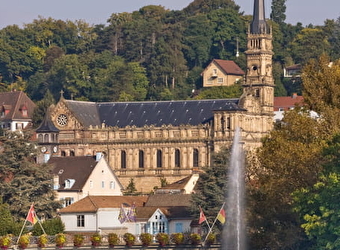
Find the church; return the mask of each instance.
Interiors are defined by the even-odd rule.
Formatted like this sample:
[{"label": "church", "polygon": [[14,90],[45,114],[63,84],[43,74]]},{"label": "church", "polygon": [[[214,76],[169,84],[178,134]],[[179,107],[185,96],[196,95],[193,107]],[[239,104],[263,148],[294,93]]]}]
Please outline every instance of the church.
[{"label": "church", "polygon": [[38,142],[41,148],[40,162],[46,162],[52,157],[103,155],[125,188],[133,180],[138,192],[149,193],[156,186],[160,187],[162,180],[171,183],[193,174],[210,165],[212,153],[219,151],[223,147],[231,146],[236,128],[240,128],[242,141],[245,150],[251,150],[261,145],[261,139],[273,129],[274,83],[272,73],[272,30],[265,19],[264,0],[254,0],[254,12],[253,19],[248,29],[246,57],[247,61],[247,68],[241,98],[234,99],[127,102],[92,102],[69,100],[64,98],[62,93],[59,101],[48,110],[44,120],[36,132]]}]

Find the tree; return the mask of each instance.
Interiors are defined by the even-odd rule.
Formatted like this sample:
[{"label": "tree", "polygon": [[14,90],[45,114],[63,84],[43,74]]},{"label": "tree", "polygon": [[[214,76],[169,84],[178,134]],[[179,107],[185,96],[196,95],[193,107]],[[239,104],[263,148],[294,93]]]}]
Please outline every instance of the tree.
[{"label": "tree", "polygon": [[258,167],[251,166],[249,175],[252,177],[248,187],[249,197],[248,204],[250,213],[248,217],[250,230],[251,245],[256,249],[261,249],[270,247],[270,249],[307,249],[307,238],[300,226],[300,221],[298,215],[293,212],[291,193],[298,189],[309,187],[316,183],[319,174],[321,170],[319,163],[322,149],[329,135],[325,129],[322,121],[311,118],[307,110],[297,108],[286,113],[283,119],[263,142],[263,146],[259,148],[257,155],[258,159]]},{"label": "tree", "polygon": [[336,134],[329,142],[323,151],[323,170],[317,182],[312,187],[300,189],[294,192],[294,208],[299,214],[303,222],[302,227],[311,240],[315,241],[315,245],[313,249],[339,249],[340,245],[339,238],[340,226],[338,222],[340,215],[340,206],[339,202],[340,196],[340,188],[339,184],[340,180],[340,170],[339,166],[340,158],[340,135]]},{"label": "tree", "polygon": [[124,195],[137,195],[136,191],[137,191],[136,187],[135,186],[134,180],[135,179],[131,178],[129,183],[124,192]]},{"label": "tree", "polygon": [[32,118],[33,127],[36,128],[41,124],[46,114],[48,108],[53,104],[55,104],[55,100],[54,100],[53,96],[50,91],[47,91],[43,99],[39,101],[36,103],[36,107],[33,113]]},{"label": "tree", "polygon": [[270,18],[275,22],[279,24],[283,24],[285,22],[286,16],[285,11],[286,13],[286,0],[274,0],[272,1],[272,5],[271,7],[272,11],[270,15]]},{"label": "tree", "polygon": [[304,101],[308,109],[317,112],[322,118],[325,127],[331,135],[340,132],[340,101],[338,97],[340,94],[340,61],[338,60],[331,63],[329,57],[325,55],[323,55],[317,59],[312,60],[303,68],[302,79]]},{"label": "tree", "polygon": [[9,204],[12,215],[17,219],[24,219],[26,216],[30,206],[34,201],[36,211],[38,216],[43,214],[47,219],[54,215],[57,208],[60,208],[60,203],[56,201],[54,192],[51,188],[51,184],[52,176],[50,167],[47,165],[40,165],[34,162],[37,151],[37,147],[34,143],[30,141],[31,136],[28,132],[21,133],[9,132],[0,137],[1,148],[0,157],[0,191],[2,198],[5,203]]},{"label": "tree", "polygon": [[[208,168],[203,168],[204,172],[200,174],[200,177],[197,183],[197,191],[192,197],[192,211],[196,218],[199,218],[199,207],[201,207],[204,212],[206,217],[210,224],[214,221],[221,207],[224,202],[227,188],[227,174],[229,163],[230,153],[230,149],[224,148],[217,153],[213,155],[212,160],[212,165]],[[219,229],[221,230],[221,226]]]}]

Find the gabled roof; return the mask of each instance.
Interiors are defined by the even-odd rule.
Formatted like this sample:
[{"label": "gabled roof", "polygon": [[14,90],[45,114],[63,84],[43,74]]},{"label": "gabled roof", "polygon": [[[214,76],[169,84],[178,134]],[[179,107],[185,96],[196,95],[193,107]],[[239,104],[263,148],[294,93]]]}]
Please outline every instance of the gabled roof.
[{"label": "gabled roof", "polygon": [[291,95],[293,96],[277,97],[275,97],[274,100],[274,111],[279,111],[280,108],[285,110],[285,111],[295,107],[296,106],[302,106],[303,104],[303,97],[295,94]]},{"label": "gabled roof", "polygon": [[[188,186],[192,186],[192,188],[193,190],[195,186],[198,178],[199,176],[198,174],[194,174],[189,176],[188,176],[173,183],[166,185],[163,187],[157,189],[156,192],[157,194],[166,193],[177,193],[181,192],[186,191],[192,192],[192,190],[185,190]],[[190,183],[191,181],[195,183]]]},{"label": "gabled roof", "polygon": [[187,207],[191,206],[191,194],[155,194],[149,196],[147,201],[146,202],[145,207],[170,207],[174,206]]},{"label": "gabled roof", "polygon": [[126,206],[130,206],[134,203],[137,208],[143,206],[147,199],[147,196],[86,196],[86,197],[64,208],[59,211],[61,213],[73,213],[84,212],[92,213],[96,212],[99,208],[120,208],[123,203],[125,207]]},{"label": "gabled roof", "polygon": [[50,110],[48,107],[47,111],[46,115],[45,115],[43,120],[39,127],[36,130],[37,133],[50,132],[59,132],[59,129],[55,127],[55,126],[51,120],[50,117]]},{"label": "gabled roof", "polygon": [[[24,92],[20,91],[14,91],[10,92],[4,92],[0,93],[0,107],[9,110],[9,113],[5,115],[5,117],[0,119],[5,120],[31,120],[34,109],[36,106],[35,104]],[[22,108],[27,109],[27,117],[26,115],[25,117],[21,111]]]},{"label": "gabled roof", "polygon": [[234,61],[228,60],[215,59],[211,62],[214,63],[216,63],[226,74],[231,75],[241,75],[239,76],[245,75],[245,73]]},{"label": "gabled roof", "polygon": [[171,219],[190,219],[191,217],[191,213],[189,207],[173,206],[171,207],[137,207],[136,211],[136,215],[137,219],[142,220],[148,220],[157,210],[158,209],[166,216],[168,220]]},{"label": "gabled roof", "polygon": [[84,126],[89,127],[90,125],[95,126],[99,126],[103,123],[107,126],[116,127],[134,126],[138,127],[151,126],[161,127],[163,125],[171,125],[175,126],[186,125],[194,125],[205,124],[213,119],[213,111],[219,110],[236,111],[245,111],[238,106],[238,99],[215,99],[213,100],[200,100],[178,101],[166,101],[144,102],[112,102],[100,103],[66,100],[65,102],[70,110]]},{"label": "gabled roof", "polygon": [[91,156],[72,156],[68,157],[51,157],[47,163],[53,165],[53,169],[52,171],[54,175],[58,175],[59,179],[59,186],[60,184],[59,190],[66,190],[65,187],[64,186],[65,180],[69,180],[71,179],[76,180],[74,184],[71,188],[67,190],[74,190],[78,191],[82,190],[82,189],[97,163],[95,157]]}]

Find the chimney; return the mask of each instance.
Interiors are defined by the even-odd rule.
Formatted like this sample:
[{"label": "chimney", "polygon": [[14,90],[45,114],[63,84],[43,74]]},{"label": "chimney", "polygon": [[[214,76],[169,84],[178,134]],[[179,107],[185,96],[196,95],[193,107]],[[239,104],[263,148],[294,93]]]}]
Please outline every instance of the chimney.
[{"label": "chimney", "polygon": [[292,96],[293,99],[296,99],[298,95],[296,94],[298,93],[293,93]]}]

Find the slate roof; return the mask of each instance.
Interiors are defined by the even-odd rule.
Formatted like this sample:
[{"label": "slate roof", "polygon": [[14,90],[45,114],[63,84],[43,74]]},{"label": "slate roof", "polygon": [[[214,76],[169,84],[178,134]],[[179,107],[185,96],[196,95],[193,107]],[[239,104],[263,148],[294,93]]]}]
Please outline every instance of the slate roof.
[{"label": "slate roof", "polygon": [[[0,93],[0,107],[4,107],[5,109],[9,109],[9,113],[2,118],[0,119],[3,120],[31,120],[33,113],[34,109],[36,106],[35,104],[24,92],[20,91],[14,91],[10,92],[4,92]],[[23,116],[21,109],[24,107],[28,108],[27,109],[27,116]]]},{"label": "slate roof", "polygon": [[220,68],[227,74],[230,75],[241,75],[239,76],[245,75],[245,73],[234,61],[228,60],[214,59],[213,62],[214,62],[221,67]]},{"label": "slate roof", "polygon": [[37,127],[36,132],[40,133],[47,132],[59,132],[59,129],[55,127],[55,126],[51,120],[50,117],[50,113],[49,109],[48,109],[46,114],[42,122],[38,128]]},{"label": "slate roof", "polygon": [[[47,163],[53,165],[53,171],[52,169],[53,174],[59,176],[59,184],[60,186],[58,190],[64,190],[77,191],[82,190],[87,180],[92,172],[94,167],[96,166],[98,162],[96,162],[95,157],[91,156],[71,156],[67,157],[51,157]],[[64,187],[66,179],[73,179],[76,181],[71,188],[65,189]]]},{"label": "slate roof", "polygon": [[132,126],[141,127],[153,125],[157,127],[164,125],[171,125],[175,126],[186,125],[195,125],[204,124],[213,119],[213,111],[217,110],[238,111],[246,111],[238,106],[239,99],[215,99],[213,100],[200,100],[178,101],[165,101],[143,102],[112,102],[100,103],[65,100],[66,104],[83,125],[87,126],[100,126],[104,123],[108,126],[113,126],[121,127]]},{"label": "slate roof", "polygon": [[96,212],[100,208],[120,208],[122,204],[127,207],[135,203],[136,207],[142,207],[147,199],[147,196],[86,196],[86,197],[64,208],[59,211],[61,213],[72,213],[85,212],[92,213]]}]

